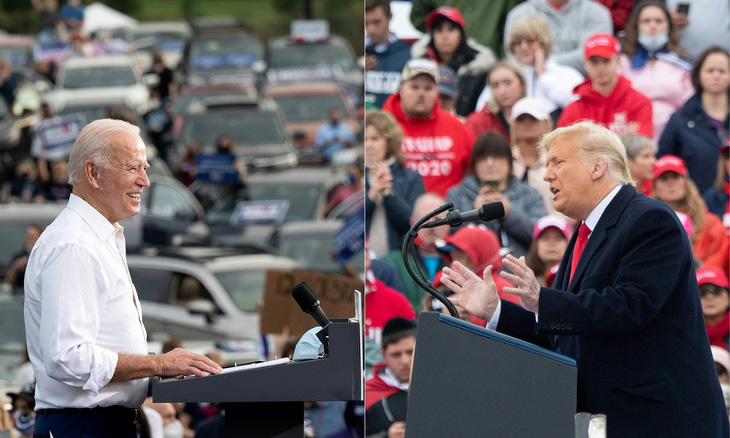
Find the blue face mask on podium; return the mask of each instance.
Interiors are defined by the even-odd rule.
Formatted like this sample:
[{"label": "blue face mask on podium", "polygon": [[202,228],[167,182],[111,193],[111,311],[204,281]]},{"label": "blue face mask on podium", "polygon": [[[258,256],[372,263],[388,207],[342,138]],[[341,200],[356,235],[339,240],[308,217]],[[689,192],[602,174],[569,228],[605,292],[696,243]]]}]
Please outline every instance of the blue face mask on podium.
[{"label": "blue face mask on podium", "polygon": [[663,48],[667,45],[668,41],[668,34],[664,33],[664,34],[655,35],[639,34],[638,39],[638,43],[648,51],[651,52],[655,52]]},{"label": "blue face mask on podium", "polygon": [[319,327],[314,327],[306,332],[300,339],[296,345],[292,359],[296,361],[299,360],[306,360],[315,359],[324,354],[324,347],[322,343],[316,335],[323,328]]}]

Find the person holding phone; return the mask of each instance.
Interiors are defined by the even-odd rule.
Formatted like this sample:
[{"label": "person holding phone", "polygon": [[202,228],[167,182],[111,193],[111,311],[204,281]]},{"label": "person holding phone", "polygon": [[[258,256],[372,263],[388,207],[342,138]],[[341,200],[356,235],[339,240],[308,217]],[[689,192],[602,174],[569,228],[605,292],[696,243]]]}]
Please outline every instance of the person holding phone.
[{"label": "person holding phone", "polygon": [[471,156],[471,174],[463,178],[460,184],[449,191],[446,198],[459,211],[468,211],[487,203],[500,202],[504,205],[505,215],[502,219],[485,223],[487,227],[496,233],[504,250],[519,257],[526,254],[532,240],[532,231],[537,220],[547,214],[543,199],[538,191],[524,183],[512,173],[512,153],[509,143],[499,132],[487,131],[479,136],[475,142]]},{"label": "person holding phone", "polygon": [[700,3],[689,0],[666,0],[666,6],[672,16],[672,20],[680,31],[680,44],[686,48],[691,59],[697,59],[702,51],[715,45],[730,51],[730,3],[726,0],[704,0]]}]

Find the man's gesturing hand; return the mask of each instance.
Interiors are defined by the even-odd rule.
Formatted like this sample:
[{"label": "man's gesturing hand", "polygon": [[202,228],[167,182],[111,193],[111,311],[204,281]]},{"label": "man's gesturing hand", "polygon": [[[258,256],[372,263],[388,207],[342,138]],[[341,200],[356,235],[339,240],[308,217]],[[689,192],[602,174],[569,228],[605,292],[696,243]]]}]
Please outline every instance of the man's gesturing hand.
[{"label": "man's gesturing hand", "polygon": [[526,265],[524,256],[518,259],[511,255],[507,255],[503,260],[503,265],[513,273],[506,272],[502,272],[501,276],[516,286],[514,287],[504,287],[504,292],[516,295],[520,298],[520,302],[523,308],[534,313],[538,313],[539,307],[540,286],[532,270]]},{"label": "man's gesturing hand", "polygon": [[492,266],[488,266],[483,272],[483,278],[480,278],[459,262],[454,262],[453,266],[457,271],[445,266],[442,271],[445,275],[442,279],[442,283],[454,292],[454,295],[449,298],[454,304],[458,305],[462,308],[469,314],[485,320],[490,321],[499,303],[499,299],[494,281],[491,274]]}]

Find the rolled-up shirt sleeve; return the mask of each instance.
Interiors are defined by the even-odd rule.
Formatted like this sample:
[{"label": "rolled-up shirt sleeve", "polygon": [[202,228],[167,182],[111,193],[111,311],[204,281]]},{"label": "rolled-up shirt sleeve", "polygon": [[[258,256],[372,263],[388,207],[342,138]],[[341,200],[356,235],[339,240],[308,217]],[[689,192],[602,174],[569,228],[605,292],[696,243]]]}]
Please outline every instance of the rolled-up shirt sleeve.
[{"label": "rolled-up shirt sleeve", "polygon": [[80,387],[96,396],[101,388],[109,383],[114,373],[118,359],[117,353],[98,346],[96,342],[104,308],[107,304],[112,286],[105,272],[105,267],[100,259],[86,248],[71,243],[55,248],[42,266],[41,287],[43,295],[41,303],[42,315],[40,327],[41,354],[48,376],[70,386]]}]

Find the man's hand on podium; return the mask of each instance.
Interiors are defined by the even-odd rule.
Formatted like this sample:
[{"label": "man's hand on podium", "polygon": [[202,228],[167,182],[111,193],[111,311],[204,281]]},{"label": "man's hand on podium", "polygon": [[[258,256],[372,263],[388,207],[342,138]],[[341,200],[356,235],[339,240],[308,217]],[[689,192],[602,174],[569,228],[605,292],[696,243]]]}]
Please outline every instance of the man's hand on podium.
[{"label": "man's hand on podium", "polygon": [[499,299],[495,283],[492,277],[492,266],[490,265],[484,270],[481,278],[459,262],[457,261],[453,263],[453,267],[456,271],[449,267],[444,267],[442,271],[445,275],[442,279],[442,283],[455,293],[449,299],[456,305],[462,308],[469,314],[477,317],[489,322],[493,316],[499,303]]},{"label": "man's hand on podium", "polygon": [[202,355],[193,353],[189,351],[179,348],[175,349],[165,354],[157,356],[158,362],[158,371],[157,375],[163,377],[174,377],[181,378],[186,375],[205,376],[211,374],[218,374],[223,370],[219,365],[207,357]]}]

